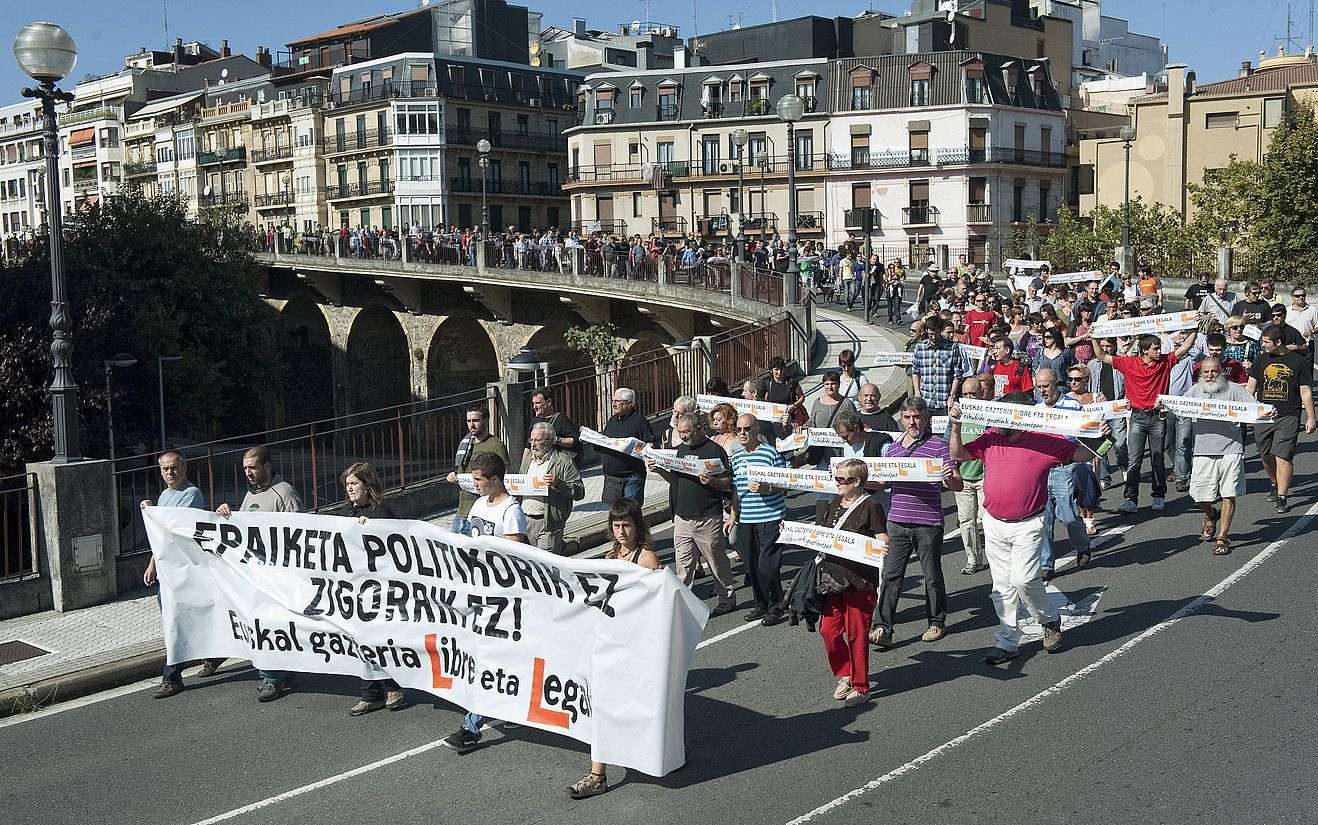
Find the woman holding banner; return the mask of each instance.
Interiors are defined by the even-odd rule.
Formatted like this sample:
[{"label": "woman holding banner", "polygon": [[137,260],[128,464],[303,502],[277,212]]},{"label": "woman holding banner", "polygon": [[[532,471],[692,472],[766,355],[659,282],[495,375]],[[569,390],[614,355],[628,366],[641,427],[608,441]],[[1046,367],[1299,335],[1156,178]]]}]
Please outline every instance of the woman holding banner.
[{"label": "woman holding banner", "polygon": [[[644,520],[641,505],[633,499],[623,498],[614,502],[609,508],[609,522],[614,544],[604,557],[608,560],[616,560],[633,563],[650,570],[660,570],[662,566],[652,548],[650,532]],[[605,764],[591,761],[589,774],[566,789],[571,799],[578,800],[606,793],[608,788]]]},{"label": "woman holding banner", "polygon": [[[342,473],[341,478],[350,506],[349,517],[356,518],[362,525],[375,518],[395,518],[393,511],[385,502],[382,485],[374,468],[367,462],[358,462],[353,464]],[[361,699],[350,710],[350,715],[359,716],[381,709],[398,710],[403,706],[405,698],[404,690],[394,679],[362,680],[360,695]]]},{"label": "woman holding banner", "polygon": [[[848,707],[855,707],[870,700],[868,634],[876,604],[881,571],[879,567],[834,557],[820,561],[817,590],[824,598],[819,629],[831,668],[838,681],[832,696]],[[888,542],[886,515],[879,501],[865,492],[864,487],[868,479],[867,465],[859,459],[849,458],[836,465],[835,480],[840,492],[829,504],[819,525]]]}]

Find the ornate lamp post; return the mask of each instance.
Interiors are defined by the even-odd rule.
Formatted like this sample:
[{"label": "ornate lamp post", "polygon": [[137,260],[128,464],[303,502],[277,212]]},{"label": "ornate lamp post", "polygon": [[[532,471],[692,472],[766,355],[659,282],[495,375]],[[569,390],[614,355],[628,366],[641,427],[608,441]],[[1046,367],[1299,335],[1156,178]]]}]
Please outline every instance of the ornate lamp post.
[{"label": "ornate lamp post", "polygon": [[1124,146],[1124,184],[1122,238],[1122,272],[1133,277],[1134,259],[1133,251],[1130,247],[1130,160],[1132,143],[1136,136],[1136,132],[1133,126],[1127,125],[1120,128],[1118,135]]},{"label": "ornate lamp post", "polygon": [[62,254],[62,229],[58,163],[59,145],[55,107],[57,101],[70,102],[74,95],[57,88],[56,84],[73,70],[77,56],[75,44],[68,33],[54,23],[37,22],[26,25],[18,34],[13,44],[15,59],[24,72],[37,81],[38,86],[22,89],[22,96],[41,100],[43,119],[43,151],[46,162],[46,196],[52,283],[52,293],[50,325],[53,331],[52,351],[54,372],[50,389],[54,426],[54,464],[81,460],[78,426],[77,386],[73,379],[71,361],[72,338],[70,313],[67,304],[65,276]]},{"label": "ornate lamp post", "polygon": [[749,134],[745,128],[738,128],[732,132],[731,137],[732,142],[737,148],[738,196],[738,220],[737,249],[737,263],[744,263],[746,259],[745,219],[746,215],[744,200],[745,196],[744,177],[744,165],[745,147],[749,139]]},{"label": "ornate lamp post", "polygon": [[787,181],[788,193],[788,219],[789,271],[784,278],[784,306],[792,306],[799,303],[799,273],[797,269],[797,197],[795,185],[795,174],[797,162],[795,132],[795,123],[803,117],[805,110],[805,104],[802,98],[794,94],[786,94],[779,99],[776,105],[776,113],[779,119],[787,123],[788,177]]},{"label": "ornate lamp post", "polygon": [[483,240],[487,238],[488,234],[487,182],[487,171],[489,164],[488,155],[492,147],[490,142],[486,139],[481,139],[476,145],[479,155],[478,164],[481,170],[482,189],[481,234]]}]

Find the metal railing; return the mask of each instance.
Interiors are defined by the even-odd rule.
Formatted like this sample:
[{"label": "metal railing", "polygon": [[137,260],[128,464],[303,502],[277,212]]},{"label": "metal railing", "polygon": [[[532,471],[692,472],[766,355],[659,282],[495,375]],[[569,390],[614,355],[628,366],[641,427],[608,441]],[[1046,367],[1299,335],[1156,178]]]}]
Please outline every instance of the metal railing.
[{"label": "metal railing", "polygon": [[1042,166],[1052,168],[1065,168],[1067,164],[1065,153],[1011,148],[995,147],[987,152],[992,162],[1010,164],[1034,166]]},{"label": "metal railing", "polygon": [[257,194],[254,198],[254,205],[258,208],[293,204],[295,198],[292,192],[278,192],[276,193]]},{"label": "metal railing", "polygon": [[364,130],[354,131],[331,135],[323,140],[323,151],[327,154],[343,153],[389,146],[392,128],[379,129],[371,128]]},{"label": "metal railing", "polygon": [[40,571],[39,544],[34,537],[35,516],[34,501],[36,486],[35,474],[23,473],[0,478],[0,581],[12,580],[37,575]]},{"label": "metal railing", "polygon": [[197,161],[199,165],[206,165],[245,161],[247,156],[245,147],[234,147],[221,151],[205,151],[197,153]]},{"label": "metal railing", "polygon": [[239,191],[234,192],[214,193],[210,196],[202,195],[198,200],[198,205],[204,207],[220,207],[247,208],[248,200],[246,193]]},{"label": "metal railing", "polygon": [[136,175],[153,174],[156,172],[158,164],[154,159],[149,161],[131,162],[125,163],[123,167],[125,175],[131,176]]},{"label": "metal railing", "polygon": [[798,212],[796,218],[796,228],[798,232],[805,231],[822,231],[826,228],[824,211],[805,211],[803,212]]},{"label": "metal railing", "polygon": [[990,204],[974,203],[966,205],[966,223],[992,223],[992,209]]},{"label": "metal railing", "polygon": [[569,169],[566,178],[566,182],[615,181],[634,181],[639,182],[647,180],[643,173],[645,168],[643,165],[623,165],[609,164],[607,165],[573,167]]},{"label": "metal railing", "polygon": [[389,180],[383,181],[369,181],[365,183],[356,183],[344,185],[335,184],[327,187],[327,198],[331,200],[389,194],[393,192],[394,186],[393,182]]},{"label": "metal railing", "polygon": [[540,132],[530,132],[522,133],[461,126],[449,126],[445,131],[446,142],[455,145],[473,146],[482,139],[489,140],[492,147],[518,150],[559,152],[566,153],[567,145],[566,137],[560,133]]},{"label": "metal railing", "polygon": [[685,218],[680,216],[667,216],[665,217],[657,217],[651,218],[652,234],[665,235],[678,235],[685,236],[687,231],[687,222]]},{"label": "metal railing", "polygon": [[[243,454],[252,446],[263,445],[271,450],[272,470],[297,490],[307,511],[314,512],[346,503],[338,475],[357,460],[372,463],[386,491],[400,490],[443,477],[452,469],[457,444],[466,433],[465,410],[480,404],[490,410],[492,426],[497,426],[497,405],[486,388],[454,396],[392,407],[189,446],[181,448],[188,460],[189,478],[202,491],[209,509],[225,502],[236,508],[248,489],[242,467]],[[126,555],[149,550],[138,502],[157,499],[162,485],[153,455],[117,459],[114,466],[116,500],[120,516],[120,555]]]},{"label": "metal railing", "polygon": [[924,225],[939,225],[940,211],[934,206],[912,206],[902,208],[903,220],[903,226]]},{"label": "metal railing", "polygon": [[[561,186],[558,182],[544,181],[526,181],[514,179],[488,179],[485,191],[489,194],[518,194],[548,197],[554,197],[562,194]],[[480,193],[482,190],[480,177],[450,177],[450,190],[454,192],[467,193]]]},{"label": "metal railing", "polygon": [[103,119],[108,119],[117,121],[121,120],[121,109],[107,106],[89,110],[67,112],[58,116],[58,126],[64,126],[83,123]]},{"label": "metal railing", "polygon": [[293,148],[291,144],[285,144],[269,148],[253,150],[250,155],[250,159],[252,163],[259,163],[279,160],[291,158],[293,154]]},{"label": "metal railing", "polygon": [[736,266],[738,273],[740,294],[744,297],[760,302],[779,307],[783,306],[783,275],[771,270],[761,269],[748,265]]}]

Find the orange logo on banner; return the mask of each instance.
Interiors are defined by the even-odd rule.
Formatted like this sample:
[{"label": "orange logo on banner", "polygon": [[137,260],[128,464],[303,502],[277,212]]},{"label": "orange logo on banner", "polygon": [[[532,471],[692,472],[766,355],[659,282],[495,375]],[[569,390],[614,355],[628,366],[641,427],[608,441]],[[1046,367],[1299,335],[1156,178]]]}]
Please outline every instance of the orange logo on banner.
[{"label": "orange logo on banner", "polygon": [[883,557],[886,553],[886,546],[874,539],[867,539],[864,550],[866,557]]},{"label": "orange logo on banner", "polygon": [[536,657],[534,663],[532,689],[527,717],[527,721],[568,729],[570,716],[567,712],[550,710],[542,706],[545,663],[543,659]]},{"label": "orange logo on banner", "polygon": [[941,461],[929,460],[925,460],[926,474],[934,474],[942,472],[942,466]]},{"label": "orange logo on banner", "polygon": [[450,689],[452,685],[452,678],[444,675],[442,671],[442,658],[437,647],[437,634],[426,634],[424,638],[424,644],[430,660],[432,673],[432,687],[439,689]]},{"label": "orange logo on banner", "polygon": [[896,468],[897,476],[900,477],[905,477],[909,475],[908,471],[904,466],[899,463]]},{"label": "orange logo on banner", "polygon": [[532,477],[532,488],[536,490],[542,489],[546,489],[547,485],[544,479],[540,477]]}]

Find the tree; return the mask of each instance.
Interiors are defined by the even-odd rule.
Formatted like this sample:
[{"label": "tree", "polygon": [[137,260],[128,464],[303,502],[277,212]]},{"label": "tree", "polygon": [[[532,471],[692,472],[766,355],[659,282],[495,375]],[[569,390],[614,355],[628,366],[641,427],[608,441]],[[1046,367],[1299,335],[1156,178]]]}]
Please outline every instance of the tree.
[{"label": "tree", "polygon": [[616,336],[616,328],[611,324],[582,327],[571,327],[564,332],[564,342],[568,348],[586,355],[596,367],[612,366],[623,354],[625,347],[624,341]]},{"label": "tree", "polygon": [[[1287,266],[1295,250],[1318,250],[1318,128],[1312,102],[1299,102],[1289,94],[1286,101],[1286,115],[1280,127],[1274,131],[1262,168],[1261,214],[1252,229],[1250,247],[1257,254],[1260,270],[1279,275]],[[1289,275],[1310,283],[1315,278],[1306,266]]]},{"label": "tree", "polygon": [[[166,371],[167,410],[171,432],[188,432],[198,438],[261,429],[268,406],[267,387],[276,386],[277,368],[269,338],[276,314],[258,296],[256,287],[260,266],[247,252],[237,232],[221,238],[210,226],[189,220],[184,202],[173,195],[147,199],[136,193],[110,197],[79,216],[65,237],[65,266],[74,336],[73,371],[79,389],[79,412],[83,455],[106,456],[105,385],[104,360],[122,351],[135,356],[138,365],[113,372],[112,387],[117,444],[155,446],[158,436],[156,356],[178,352],[184,358]],[[20,264],[0,270],[0,280],[11,299],[0,310],[0,471],[49,455],[52,447],[49,398],[45,391],[52,371],[49,322],[49,253],[43,248]]]},{"label": "tree", "polygon": [[1233,154],[1227,166],[1213,170],[1205,170],[1203,184],[1188,184],[1190,202],[1195,210],[1192,222],[1210,245],[1237,248],[1246,247],[1262,214],[1264,202],[1263,191],[1263,164],[1251,161],[1240,161]]}]

